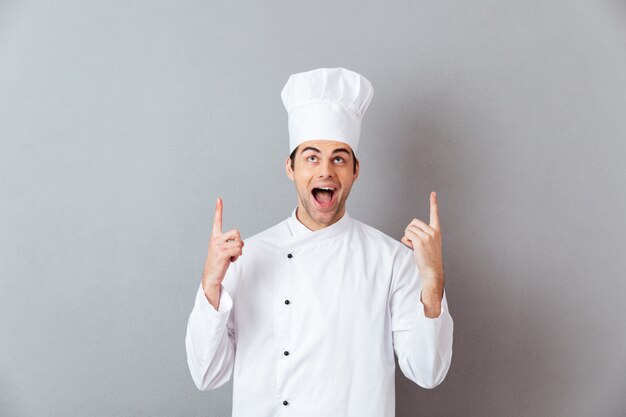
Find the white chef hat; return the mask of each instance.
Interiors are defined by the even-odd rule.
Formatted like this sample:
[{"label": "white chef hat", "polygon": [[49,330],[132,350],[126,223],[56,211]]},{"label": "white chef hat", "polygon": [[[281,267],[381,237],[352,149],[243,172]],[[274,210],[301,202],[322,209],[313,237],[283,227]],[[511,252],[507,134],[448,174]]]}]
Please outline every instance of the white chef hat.
[{"label": "white chef hat", "polygon": [[353,71],[342,68],[320,68],[314,70],[293,74],[289,78],[281,92],[281,97],[288,114],[288,122],[290,153],[300,144],[309,140],[333,140],[347,143],[355,153],[359,142],[362,118],[370,103],[373,95],[373,89],[371,83],[363,76]]}]

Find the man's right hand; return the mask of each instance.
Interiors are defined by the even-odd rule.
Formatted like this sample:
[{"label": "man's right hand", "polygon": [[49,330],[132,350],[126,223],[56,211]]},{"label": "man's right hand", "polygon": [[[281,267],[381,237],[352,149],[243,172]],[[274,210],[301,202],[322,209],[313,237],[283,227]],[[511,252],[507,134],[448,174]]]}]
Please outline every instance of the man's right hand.
[{"label": "man's right hand", "polygon": [[217,199],[212,231],[202,277],[202,286],[205,294],[208,300],[217,311],[219,305],[220,291],[220,287],[231,262],[235,262],[242,254],[242,250],[244,243],[237,229],[232,229],[222,234],[222,219],[223,203],[221,198]]}]

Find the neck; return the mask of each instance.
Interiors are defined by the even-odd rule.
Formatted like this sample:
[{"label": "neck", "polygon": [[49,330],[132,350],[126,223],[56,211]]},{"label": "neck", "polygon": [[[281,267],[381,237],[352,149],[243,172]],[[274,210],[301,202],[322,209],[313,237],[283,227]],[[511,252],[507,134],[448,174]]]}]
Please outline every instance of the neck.
[{"label": "neck", "polygon": [[296,210],[296,218],[309,229],[313,231],[316,231],[329,226],[335,223],[341,219],[345,213],[345,206],[341,208],[329,222],[325,223],[321,223],[317,222],[310,217],[300,202]]}]

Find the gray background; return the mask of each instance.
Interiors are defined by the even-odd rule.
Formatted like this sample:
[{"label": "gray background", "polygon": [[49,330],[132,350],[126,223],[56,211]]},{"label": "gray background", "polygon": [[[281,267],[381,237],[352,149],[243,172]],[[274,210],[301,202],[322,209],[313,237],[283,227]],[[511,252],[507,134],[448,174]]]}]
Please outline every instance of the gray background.
[{"label": "gray background", "polygon": [[366,75],[376,92],[365,118],[359,153],[362,171],[348,202],[349,214],[399,239],[412,217],[428,220],[428,192],[436,190],[440,199],[447,292],[455,327],[453,364],[444,383],[433,390],[422,389],[397,372],[397,416],[493,416],[626,417],[625,187],[626,135],[626,6],[623,1],[472,1],[331,2],[121,1],[0,1],[0,416],[229,416],[232,383],[207,393],[197,391],[187,370],[184,345],[185,328],[204,262],[216,196],[224,197],[224,230],[237,227],[246,238],[286,218],[297,203],[294,187],[283,171],[288,149],[286,118],[279,93],[290,74],[320,67],[347,67]]}]

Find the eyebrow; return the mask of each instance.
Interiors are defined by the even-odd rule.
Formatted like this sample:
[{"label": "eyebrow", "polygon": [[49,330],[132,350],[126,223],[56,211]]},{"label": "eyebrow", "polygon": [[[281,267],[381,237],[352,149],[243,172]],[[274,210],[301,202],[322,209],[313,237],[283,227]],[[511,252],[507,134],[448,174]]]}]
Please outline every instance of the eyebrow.
[{"label": "eyebrow", "polygon": [[[345,148],[338,148],[332,151],[332,153],[333,155],[339,153],[344,152],[350,155],[350,152]],[[308,150],[310,150],[320,153],[322,152],[320,150],[316,148],[311,146],[308,146],[304,148],[301,153],[303,153]]]}]

